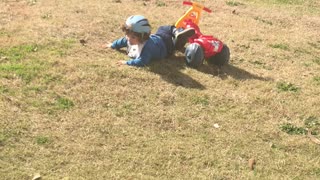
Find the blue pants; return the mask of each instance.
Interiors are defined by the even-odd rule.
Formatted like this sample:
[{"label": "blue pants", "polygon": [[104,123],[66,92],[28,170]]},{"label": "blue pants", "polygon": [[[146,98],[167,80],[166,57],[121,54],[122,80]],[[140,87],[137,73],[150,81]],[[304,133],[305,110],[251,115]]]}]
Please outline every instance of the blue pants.
[{"label": "blue pants", "polygon": [[172,55],[174,51],[174,47],[173,38],[175,37],[173,32],[174,32],[175,28],[176,30],[175,26],[160,26],[155,34],[161,37],[165,44],[167,49],[168,55],[166,56],[168,56]]}]

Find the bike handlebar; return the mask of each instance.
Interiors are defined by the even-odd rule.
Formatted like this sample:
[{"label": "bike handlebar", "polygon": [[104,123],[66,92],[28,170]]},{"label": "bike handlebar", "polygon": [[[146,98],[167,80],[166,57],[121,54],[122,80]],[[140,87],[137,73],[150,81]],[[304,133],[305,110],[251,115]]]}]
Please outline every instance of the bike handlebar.
[{"label": "bike handlebar", "polygon": [[[188,5],[193,6],[194,5],[193,2],[187,1],[183,1],[183,5]],[[208,8],[207,7],[203,7],[203,10],[209,13],[213,12]]]}]

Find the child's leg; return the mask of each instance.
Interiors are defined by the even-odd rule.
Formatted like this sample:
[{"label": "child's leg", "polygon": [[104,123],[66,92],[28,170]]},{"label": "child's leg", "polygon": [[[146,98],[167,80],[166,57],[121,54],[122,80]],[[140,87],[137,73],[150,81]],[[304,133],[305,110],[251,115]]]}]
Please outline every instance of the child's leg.
[{"label": "child's leg", "polygon": [[188,38],[189,38],[195,34],[195,30],[192,28],[182,29],[178,29],[174,26],[160,26],[155,34],[161,37],[164,41],[167,47],[168,55],[171,55],[174,51],[175,50],[182,50],[187,42],[188,42]]},{"label": "child's leg", "polygon": [[161,37],[165,44],[167,49],[168,55],[169,57],[174,51],[174,44],[172,40],[174,36],[173,32],[173,28],[174,29],[176,28],[173,26],[160,26],[155,34]]},{"label": "child's leg", "polygon": [[175,29],[175,33],[174,31],[175,37],[174,43],[175,45],[175,49],[178,50],[182,50],[187,42],[188,42],[188,39],[195,34],[195,29],[191,28],[186,28],[188,29],[182,29],[180,32],[179,29]]}]

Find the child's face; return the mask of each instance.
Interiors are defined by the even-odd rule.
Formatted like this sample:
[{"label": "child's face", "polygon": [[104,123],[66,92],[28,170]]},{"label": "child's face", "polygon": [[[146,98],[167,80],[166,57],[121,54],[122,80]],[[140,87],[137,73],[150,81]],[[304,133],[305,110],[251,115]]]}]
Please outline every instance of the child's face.
[{"label": "child's face", "polygon": [[135,45],[139,44],[139,40],[138,37],[132,34],[126,34],[126,38],[129,42],[131,45]]}]

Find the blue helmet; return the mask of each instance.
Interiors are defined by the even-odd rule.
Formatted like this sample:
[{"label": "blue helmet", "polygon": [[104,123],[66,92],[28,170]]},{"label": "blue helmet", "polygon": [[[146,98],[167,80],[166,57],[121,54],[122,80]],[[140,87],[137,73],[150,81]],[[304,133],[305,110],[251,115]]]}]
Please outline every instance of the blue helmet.
[{"label": "blue helmet", "polygon": [[131,16],[127,19],[125,24],[127,28],[134,32],[139,33],[145,33],[149,34],[151,33],[151,29],[150,25],[148,21],[144,16],[140,15],[134,15],[132,16]]},{"label": "blue helmet", "polygon": [[192,43],[188,45],[185,51],[185,56],[186,64],[191,67],[196,68],[201,65],[203,64],[204,58],[204,53],[203,49],[199,44],[195,43]]}]

